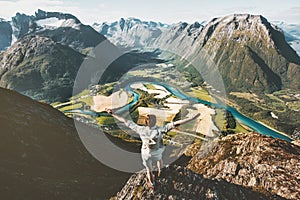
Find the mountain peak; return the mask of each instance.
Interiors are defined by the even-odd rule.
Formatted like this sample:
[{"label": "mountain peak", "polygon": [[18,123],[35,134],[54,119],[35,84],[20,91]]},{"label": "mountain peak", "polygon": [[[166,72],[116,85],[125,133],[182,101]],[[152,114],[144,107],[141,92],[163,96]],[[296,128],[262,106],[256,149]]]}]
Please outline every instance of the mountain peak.
[{"label": "mountain peak", "polygon": [[47,12],[40,9],[39,8],[37,12],[35,12],[35,20],[45,19],[46,18],[52,18],[54,17],[59,19],[60,20],[64,20],[71,19],[75,20],[75,23],[82,23],[73,15],[68,13],[54,12]]},{"label": "mountain peak", "polygon": [[159,36],[169,25],[164,24],[151,21],[143,21],[136,18],[131,17],[129,18],[121,18],[120,20],[110,23],[107,22],[100,24],[93,23],[93,28],[102,34],[110,38],[110,41],[120,47],[126,47],[124,48],[133,47],[145,47],[148,40],[153,40]]}]

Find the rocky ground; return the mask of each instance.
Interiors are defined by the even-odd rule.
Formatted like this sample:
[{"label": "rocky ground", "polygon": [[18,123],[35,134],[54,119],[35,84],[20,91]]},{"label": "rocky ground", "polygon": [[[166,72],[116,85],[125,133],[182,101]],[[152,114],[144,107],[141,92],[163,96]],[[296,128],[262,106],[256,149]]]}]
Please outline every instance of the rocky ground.
[{"label": "rocky ground", "polygon": [[173,165],[163,169],[162,176],[156,179],[154,191],[148,188],[145,181],[146,177],[145,172],[141,172],[133,174],[121,191],[116,195],[115,199],[300,199],[300,189],[299,181],[300,167],[300,147],[291,143],[281,140],[261,135],[257,133],[239,134],[228,136],[222,139],[206,144],[199,145],[195,144],[191,145],[186,151],[186,155],[192,157],[186,165]]},{"label": "rocky ground", "polygon": [[267,191],[288,199],[300,199],[300,186],[299,182],[300,166],[300,147],[286,141],[269,137],[263,136],[257,133],[253,133],[251,134],[238,134],[226,137],[212,145],[208,154],[201,150],[196,153],[190,161],[188,168],[197,173],[203,174],[204,177],[209,179],[222,180],[254,189],[263,192]]},{"label": "rocky ground", "polygon": [[259,193],[247,188],[223,181],[213,180],[204,178],[203,175],[197,174],[184,167],[174,165],[163,169],[161,177],[156,179],[154,190],[150,189],[146,186],[146,172],[141,172],[133,175],[121,191],[117,195],[114,199],[122,200],[133,199],[171,199],[169,200],[182,199],[222,199],[226,200],[239,199],[284,199],[275,195]]}]

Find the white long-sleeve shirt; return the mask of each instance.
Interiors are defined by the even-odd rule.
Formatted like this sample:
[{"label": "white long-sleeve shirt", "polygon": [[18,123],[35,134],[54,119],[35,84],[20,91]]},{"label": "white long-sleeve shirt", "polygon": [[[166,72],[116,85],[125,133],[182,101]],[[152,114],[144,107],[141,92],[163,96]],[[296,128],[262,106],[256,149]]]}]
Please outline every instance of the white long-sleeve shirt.
[{"label": "white long-sleeve shirt", "polygon": [[142,126],[138,125],[132,121],[128,120],[130,121],[126,121],[125,125],[137,133],[140,137],[142,141],[142,148],[146,148],[155,149],[157,145],[158,149],[159,147],[159,143],[162,142],[162,136],[165,132],[166,133],[173,128],[174,128],[174,124],[173,122],[169,123],[164,126],[160,127],[156,126],[149,128],[151,127],[146,126]]}]

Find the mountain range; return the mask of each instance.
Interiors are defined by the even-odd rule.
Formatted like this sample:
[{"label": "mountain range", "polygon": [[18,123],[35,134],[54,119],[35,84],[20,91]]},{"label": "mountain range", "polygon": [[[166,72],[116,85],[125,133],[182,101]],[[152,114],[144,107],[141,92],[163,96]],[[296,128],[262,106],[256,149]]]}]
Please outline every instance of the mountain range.
[{"label": "mountain range", "polygon": [[[1,22],[5,29],[0,29],[1,35],[6,38],[12,38],[12,41],[0,40],[7,44],[12,42],[14,38],[20,39],[0,55],[1,60],[0,67],[0,86],[15,90],[39,100],[44,99],[51,102],[64,99],[71,94],[71,85],[73,86],[76,74],[85,57],[101,42],[107,41],[112,51],[119,51],[111,42],[123,49],[159,49],[177,56],[177,60],[185,60],[190,63],[189,67],[182,66],[182,70],[194,72],[195,68],[204,80],[220,91],[225,89],[228,93],[234,91],[242,92],[269,93],[283,89],[300,89],[300,68],[300,59],[296,52],[289,46],[283,33],[278,27],[268,22],[264,17],[258,15],[238,14],[213,19],[205,23],[198,23],[190,24],[183,22],[171,25],[153,22],[146,22],[134,18],[124,19],[111,23],[94,24],[95,31],[92,27],[83,25],[74,15],[38,10],[34,17],[18,13],[10,22]],[[56,90],[58,82],[62,82],[62,89],[68,92],[62,93]],[[129,67],[116,66],[118,72],[123,68],[129,69]],[[35,51],[26,46],[37,47]],[[41,90],[52,93],[44,95]],[[128,64],[136,66],[137,62],[133,62]],[[30,76],[35,76],[34,80],[29,80]],[[135,60],[131,57],[124,60]],[[170,55],[163,58],[169,60]],[[6,29],[11,31],[5,34]],[[47,52],[44,56],[41,52]],[[68,70],[57,70],[64,68]]]},{"label": "mountain range", "polygon": [[[223,79],[227,91],[240,91],[271,92],[286,88],[300,89],[299,81],[300,75],[299,69],[300,59],[294,50],[290,47],[286,41],[282,30],[267,21],[264,17],[258,15],[236,14],[213,19],[205,24],[196,22],[194,24],[190,24],[183,22],[171,25],[166,25],[159,23],[148,23],[132,18],[126,20],[122,19],[116,22],[109,24],[105,23],[94,27],[112,41],[115,45],[126,48],[159,48],[177,55],[182,59],[186,59],[196,68],[205,68],[205,66],[197,66],[199,62],[196,58],[207,59],[206,57],[216,65]],[[207,77],[209,83],[214,85],[212,78]]]},{"label": "mountain range", "polygon": [[[216,18],[206,22],[189,24],[184,22],[168,25],[157,23],[153,25],[149,23],[134,19],[120,20],[110,24],[104,23],[95,27],[117,46],[127,49],[141,49],[148,50],[159,49],[163,52],[160,56],[176,65],[177,69],[183,73],[185,77],[195,85],[209,84],[216,91],[234,104],[245,114],[290,135],[294,134],[299,127],[299,119],[298,108],[294,109],[287,108],[289,103],[286,98],[282,100],[272,98],[273,93],[282,92],[290,96],[297,95],[300,88],[300,59],[298,53],[290,46],[292,38],[293,45],[297,36],[297,25],[281,30],[278,25],[271,23],[263,16],[246,14],[234,14],[227,16]],[[249,100],[246,95],[254,95],[267,106],[262,106]],[[274,120],[270,113],[275,112],[280,116],[280,120]],[[278,107],[278,101],[285,103],[282,107]],[[140,37],[144,46],[140,48]],[[230,94],[241,94],[240,98]],[[297,104],[297,99],[293,98],[293,104]],[[153,34],[154,30],[157,36],[153,38]]]},{"label": "mountain range", "polygon": [[[48,102],[63,100],[71,96],[75,78],[78,70],[86,55],[90,48],[93,48],[101,42],[106,41],[105,37],[95,31],[92,27],[84,25],[75,17],[69,14],[64,14],[56,12],[46,12],[39,9],[34,16],[29,16],[17,13],[15,17],[13,17],[11,22],[3,22],[7,27],[9,31],[5,34],[6,30],[0,29],[0,34],[11,40],[6,41],[6,44],[13,43],[12,46],[3,46],[0,48],[7,49],[0,54],[0,85],[5,88],[12,89],[38,100],[44,100]],[[107,43],[113,48],[113,44]],[[1,37],[1,41],[5,41]]]},{"label": "mountain range", "polygon": [[[283,90],[300,91],[300,59],[295,50],[290,47],[289,42],[296,42],[297,34],[286,27],[285,33],[262,16],[258,15],[238,14],[213,19],[204,23],[197,22],[190,24],[183,22],[170,25],[154,22],[146,22],[135,18],[123,19],[113,23],[94,24],[93,27],[82,24],[74,15],[38,10],[33,17],[19,13],[10,21],[0,20],[0,84],[0,112],[1,139],[0,144],[1,174],[0,193],[1,199],[103,199],[116,195],[115,199],[139,198],[144,199],[175,198],[232,199],[299,199],[300,190],[298,182],[300,149],[297,145],[255,133],[230,135],[202,146],[198,143],[191,145],[184,154],[189,157],[185,163],[180,162],[163,170],[162,177],[156,182],[156,192],[150,192],[145,185],[145,173],[141,172],[132,175],[129,181],[125,184],[130,175],[112,169],[102,164],[89,153],[80,140],[73,121],[47,104],[38,102],[32,99],[48,102],[63,101],[72,96],[77,74],[82,64],[88,62],[86,66],[87,78],[81,81],[83,86],[116,81],[131,68],[144,63],[174,62],[179,70],[188,73],[199,86],[204,82],[221,91],[218,78],[222,79],[225,92],[246,92],[257,96]],[[293,132],[299,125],[297,111],[288,109],[277,114],[295,116],[288,125]],[[101,147],[101,138],[106,136],[95,128],[79,123],[88,135],[96,135],[100,140],[94,142]],[[122,145],[136,150],[137,146],[122,142]],[[105,49],[98,50],[98,44],[105,44]],[[247,101],[249,112],[255,107]],[[284,98],[295,98],[288,94],[283,93]],[[110,58],[117,55],[121,56],[111,62]],[[97,77],[97,73],[103,73],[103,77]],[[280,121],[281,125],[290,122]],[[100,68],[95,73],[94,68]]]},{"label": "mountain range", "polygon": [[91,26],[84,25],[74,16],[70,14],[65,14],[57,12],[46,12],[38,9],[34,16],[30,16],[23,14],[18,13],[13,17],[11,21],[2,21],[3,25],[7,29],[0,29],[1,41],[7,45],[0,45],[0,50],[4,50],[11,46],[16,40],[20,39],[26,35],[34,33],[36,35],[45,36],[50,38],[54,41],[62,44],[67,45],[78,51],[82,50],[88,47],[94,47],[106,38],[102,35],[98,34]]},{"label": "mountain range", "polygon": [[[16,41],[12,40],[6,41],[6,44],[14,43],[1,49],[7,49],[0,54],[0,86],[17,91],[30,97],[37,100],[41,100],[50,103],[57,101],[63,101],[72,96],[72,92],[74,88],[74,84],[78,71],[84,60],[89,59],[89,61],[94,62],[93,66],[89,66],[88,71],[93,69],[92,76],[107,68],[106,72],[102,77],[98,77],[99,81],[115,81],[127,71],[139,63],[156,62],[161,62],[148,53],[130,52],[122,52],[102,35],[96,31],[90,26],[84,25],[73,15],[54,12],[46,12],[39,9],[34,16],[29,16],[17,13],[11,22],[3,22],[4,25],[13,30],[13,32],[0,29],[0,36],[7,38],[16,38]],[[80,89],[86,89],[89,85],[99,83],[94,81],[95,77],[89,77],[84,80],[80,80],[84,86]],[[94,48],[100,44],[104,44],[102,49],[98,49],[96,54]],[[110,61],[106,58],[114,54],[117,59]],[[5,41],[2,37],[0,41]]]}]

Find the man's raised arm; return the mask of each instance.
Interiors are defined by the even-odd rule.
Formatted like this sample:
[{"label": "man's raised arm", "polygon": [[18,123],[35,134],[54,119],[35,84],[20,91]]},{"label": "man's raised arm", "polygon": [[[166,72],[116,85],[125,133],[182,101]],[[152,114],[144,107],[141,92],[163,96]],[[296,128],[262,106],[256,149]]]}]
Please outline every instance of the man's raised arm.
[{"label": "man's raised arm", "polygon": [[180,125],[188,122],[200,116],[200,113],[197,113],[197,114],[189,118],[184,119],[173,122],[174,124],[174,126]]},{"label": "man's raised arm", "polygon": [[126,123],[127,120],[124,118],[113,113],[112,110],[112,109],[105,108],[105,111],[116,119],[123,123]]}]

